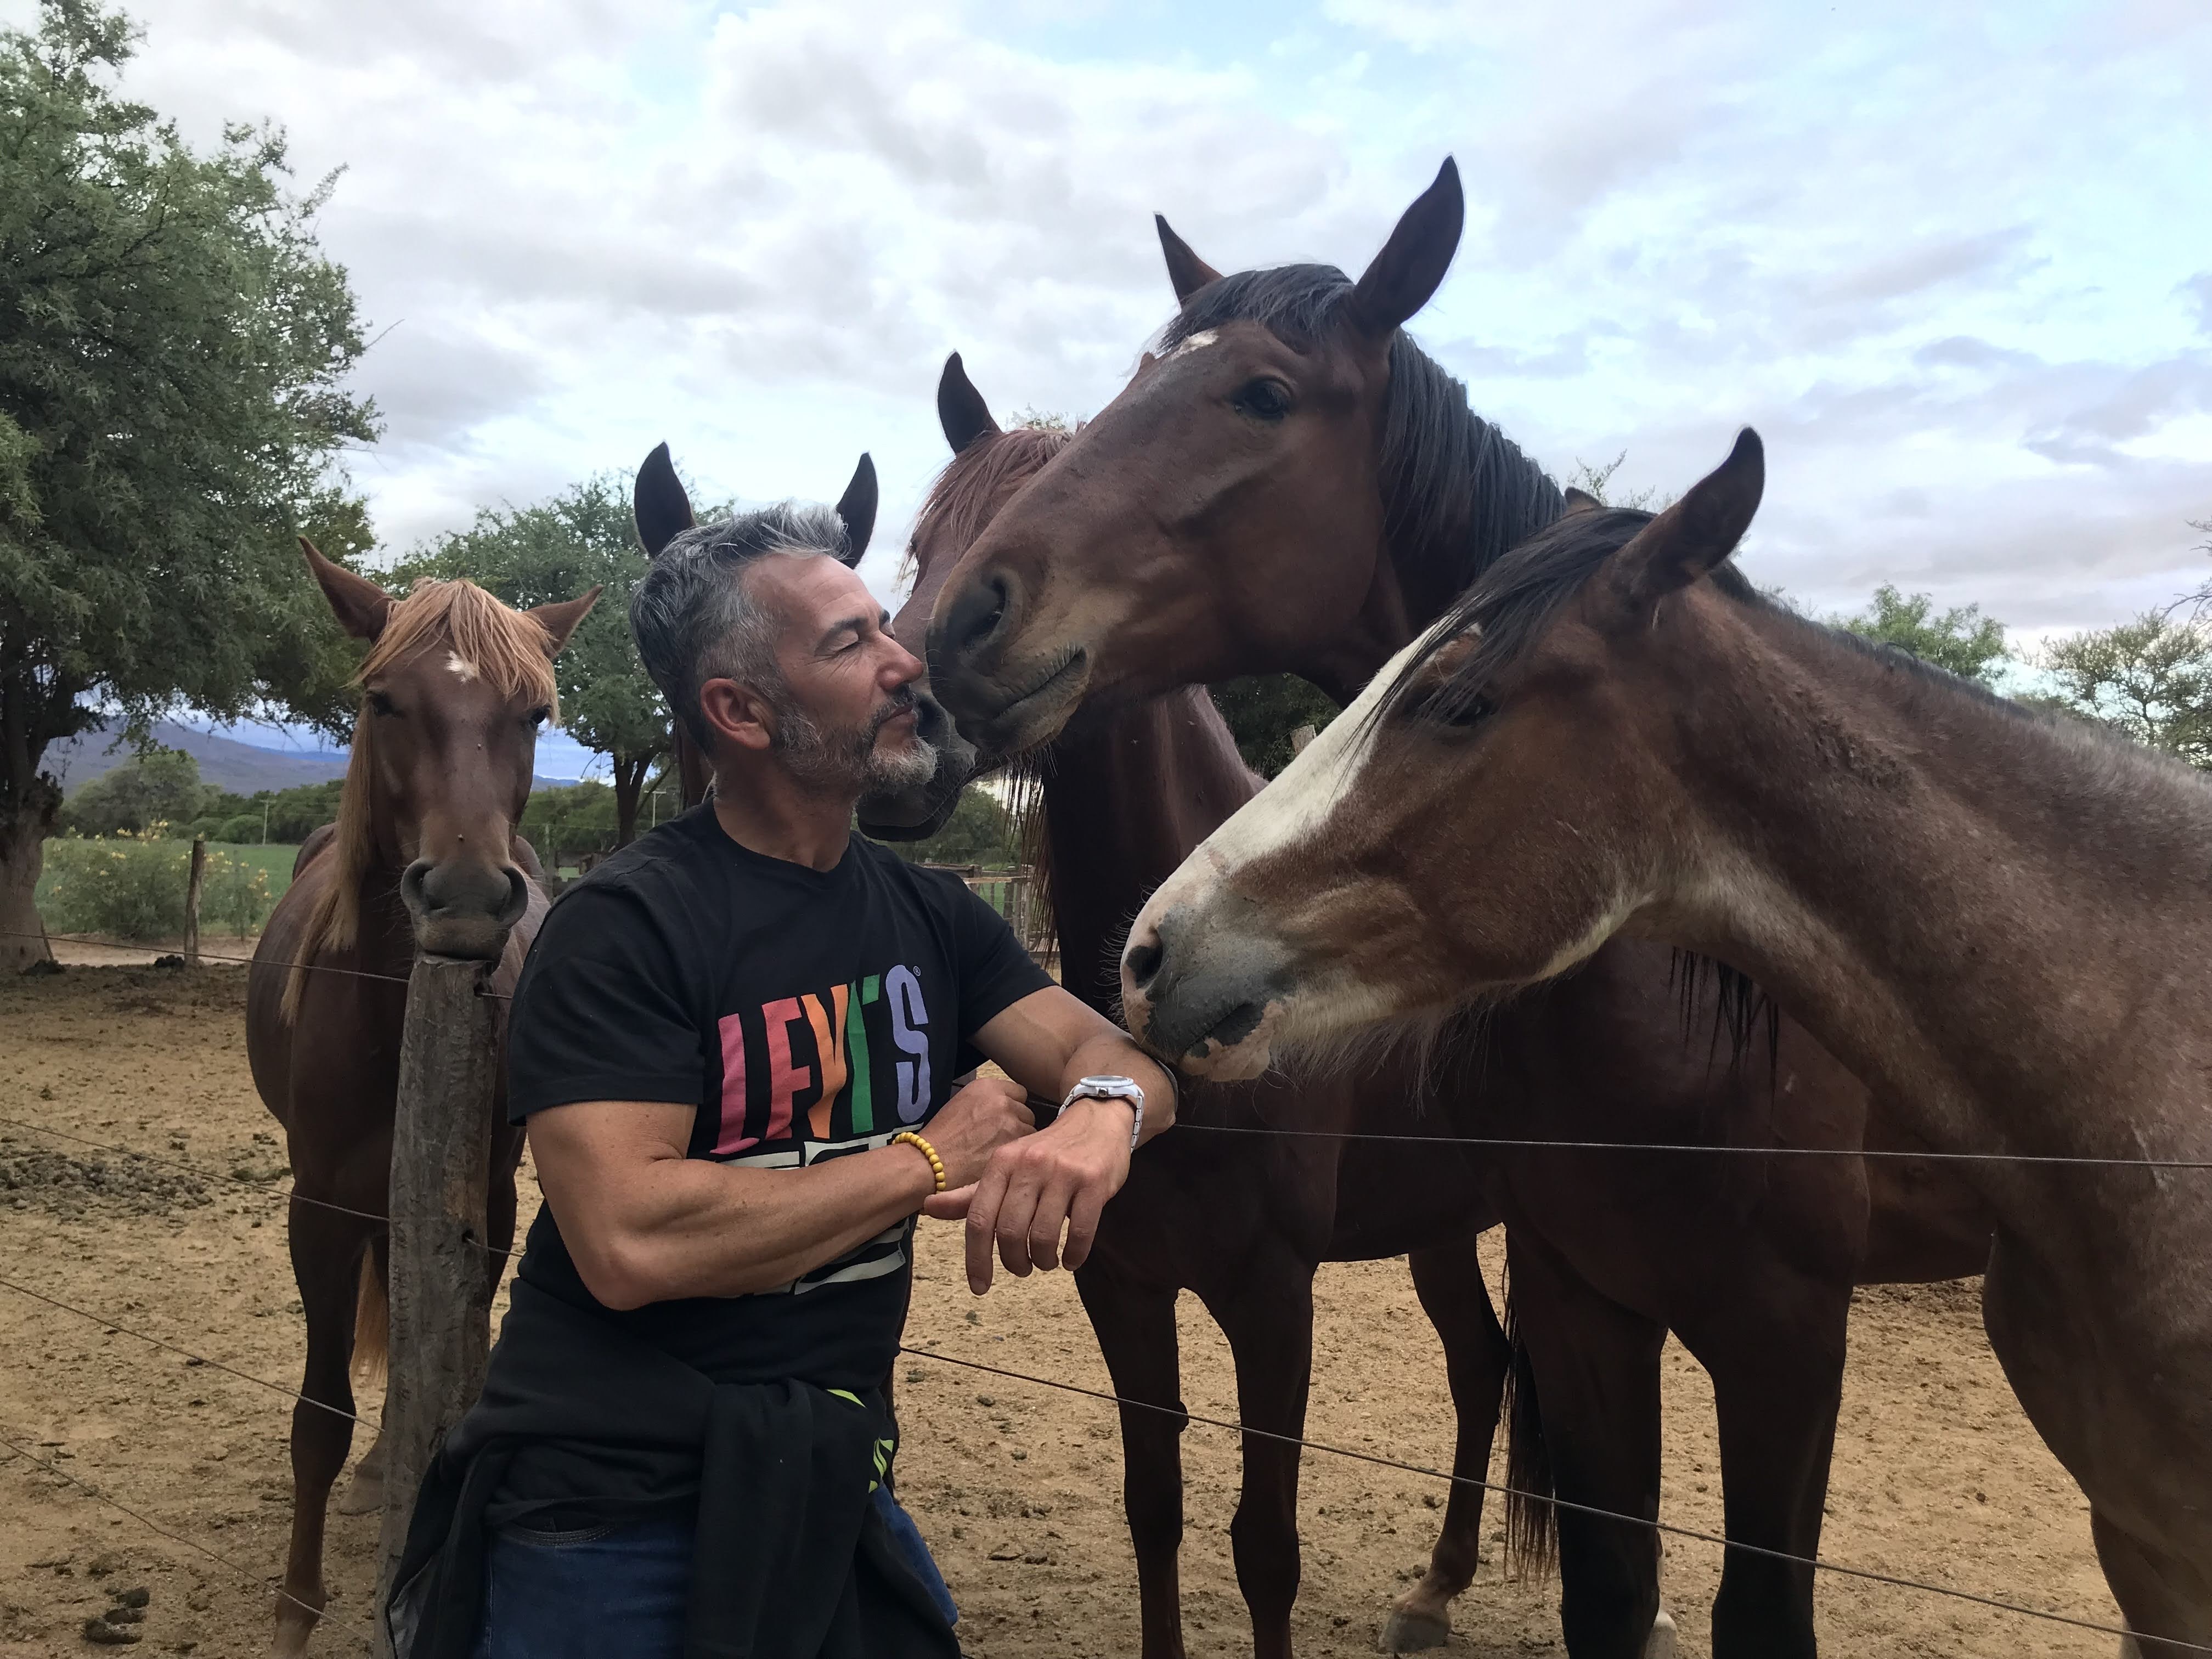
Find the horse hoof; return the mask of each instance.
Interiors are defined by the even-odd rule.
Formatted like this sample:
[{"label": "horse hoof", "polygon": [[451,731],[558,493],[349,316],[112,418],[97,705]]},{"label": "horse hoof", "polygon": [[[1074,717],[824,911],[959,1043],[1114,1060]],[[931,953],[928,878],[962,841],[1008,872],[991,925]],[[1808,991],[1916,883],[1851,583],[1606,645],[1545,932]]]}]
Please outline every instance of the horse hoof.
[{"label": "horse hoof", "polygon": [[1379,1651],[1393,1654],[1411,1653],[1442,1646],[1447,1642],[1450,1630],[1449,1614],[1400,1607],[1393,1610],[1378,1644]]},{"label": "horse hoof", "polygon": [[372,1470],[365,1466],[357,1469],[337,1500],[337,1507],[340,1514],[349,1516],[366,1515],[380,1511],[385,1504],[385,1481],[381,1470]]},{"label": "horse hoof", "polygon": [[1678,1652],[1676,1624],[1669,1613],[1662,1608],[1656,1615],[1653,1626],[1643,1650],[1642,1659],[1677,1659]]}]

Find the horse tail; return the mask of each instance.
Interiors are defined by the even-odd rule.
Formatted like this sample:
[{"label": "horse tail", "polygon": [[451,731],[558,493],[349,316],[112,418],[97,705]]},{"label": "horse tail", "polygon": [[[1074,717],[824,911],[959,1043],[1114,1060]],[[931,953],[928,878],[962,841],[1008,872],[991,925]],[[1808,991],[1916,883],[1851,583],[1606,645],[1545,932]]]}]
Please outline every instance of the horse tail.
[{"label": "horse tail", "polygon": [[1506,1290],[1504,1328],[1511,1352],[1505,1388],[1504,1412],[1508,1421],[1507,1485],[1505,1551],[1507,1571],[1543,1577],[1556,1565],[1558,1548],[1556,1507],[1549,1500],[1554,1491],[1554,1479],[1543,1431],[1533,1361],[1519,1331],[1510,1279]]},{"label": "horse tail", "polygon": [[351,1367],[356,1387],[382,1381],[386,1370],[388,1356],[388,1304],[384,1279],[377,1270],[374,1247],[362,1252],[357,1295]]}]

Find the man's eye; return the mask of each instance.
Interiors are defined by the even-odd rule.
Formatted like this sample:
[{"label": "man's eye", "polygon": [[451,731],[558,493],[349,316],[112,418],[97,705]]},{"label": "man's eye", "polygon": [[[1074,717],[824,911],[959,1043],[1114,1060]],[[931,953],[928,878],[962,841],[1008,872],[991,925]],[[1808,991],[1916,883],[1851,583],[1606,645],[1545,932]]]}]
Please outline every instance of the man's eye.
[{"label": "man's eye", "polygon": [[1235,394],[1231,403],[1240,411],[1255,419],[1273,422],[1284,419],[1290,410],[1291,400],[1289,390],[1278,380],[1261,379],[1250,382]]}]

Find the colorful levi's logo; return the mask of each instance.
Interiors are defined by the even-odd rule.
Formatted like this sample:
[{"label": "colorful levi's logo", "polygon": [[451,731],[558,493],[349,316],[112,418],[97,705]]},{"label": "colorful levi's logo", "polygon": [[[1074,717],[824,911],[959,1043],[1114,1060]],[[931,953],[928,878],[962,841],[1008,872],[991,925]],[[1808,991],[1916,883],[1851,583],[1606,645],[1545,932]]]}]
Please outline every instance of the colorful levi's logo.
[{"label": "colorful levi's logo", "polygon": [[917,971],[902,963],[852,983],[782,997],[720,1019],[722,1065],[720,1118],[708,1155],[726,1158],[787,1142],[842,1143],[884,1134],[920,1121],[929,1108],[932,1086],[928,1014]]}]

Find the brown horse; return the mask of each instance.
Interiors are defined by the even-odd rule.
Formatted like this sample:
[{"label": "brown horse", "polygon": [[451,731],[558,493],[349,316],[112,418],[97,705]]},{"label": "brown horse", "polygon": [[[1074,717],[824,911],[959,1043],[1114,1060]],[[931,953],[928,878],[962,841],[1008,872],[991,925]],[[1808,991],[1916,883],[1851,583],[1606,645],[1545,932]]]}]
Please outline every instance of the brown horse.
[{"label": "brown horse", "polygon": [[[1179,1370],[1174,1306],[1180,1290],[1195,1291],[1230,1340],[1245,1437],[1243,1486],[1231,1533],[1234,1559],[1261,1659],[1291,1654],[1290,1617],[1300,1577],[1297,1508],[1300,1454],[1291,1440],[1303,1434],[1311,1363],[1312,1280],[1318,1262],[1412,1254],[1415,1287],[1443,1344],[1457,1416],[1456,1474],[1485,1480],[1510,1353],[1480,1274],[1473,1241],[1490,1224],[1473,1163],[1461,1149],[1188,1133],[1149,1146],[1107,1210],[1077,1284],[1118,1394],[1143,1406],[1122,1409],[1126,1510],[1138,1566],[1144,1656],[1175,1659],[1183,1654],[1177,1559],[1183,1525]],[[1129,710],[1087,739],[1063,739],[1023,767],[1041,789],[1048,886],[1068,989],[1114,1018],[1119,945],[1129,916],[1191,848],[1259,788],[1208,696],[1193,688]],[[922,630],[939,585],[993,515],[1067,440],[1064,431],[1000,430],[955,355],[947,362],[937,402],[954,458],[924,502],[910,548],[916,583],[897,623],[912,638]],[[1193,1086],[1178,1105],[1179,1124],[1282,1124],[1414,1137],[1431,1130],[1410,1067],[1401,1061],[1310,1085]],[[1394,1608],[1387,1638],[1395,1649],[1449,1630],[1448,1604],[1472,1579],[1478,1559],[1483,1487],[1454,1486],[1427,1575]]]},{"label": "brown horse", "polygon": [[2212,1023],[2203,996],[2212,917],[2212,792],[2203,775],[2085,726],[2025,711],[1905,657],[1820,627],[1765,600],[1728,562],[1762,495],[1763,450],[1747,430],[1726,463],[1656,519],[1622,513],[1559,526],[1508,557],[1376,682],[1349,714],[1155,896],[1132,937],[1127,963],[1132,1018],[1208,1073],[1244,1074],[1277,1042],[1325,1042],[1353,1026],[1504,990],[1573,967],[1625,929],[1741,962],[1897,1100],[1931,1145],[1987,1158],[1964,1167],[1999,1221],[1984,1294],[1988,1334],[2031,1419],[2091,1499],[2094,1537],[2112,1592],[2147,1654],[2212,1642]]},{"label": "brown horse", "polygon": [[[1221,277],[1160,226],[1182,311],[1127,387],[1066,446],[975,542],[937,599],[928,641],[935,692],[987,752],[1020,748],[1189,682],[1289,669],[1346,698],[1497,556],[1567,506],[1541,471],[1468,407],[1463,390],[1400,331],[1439,283],[1459,236],[1462,205],[1449,162],[1358,281],[1311,265]],[[1715,1379],[1729,1538],[1801,1558],[1816,1553],[1852,1286],[1857,1279],[1954,1277],[1982,1267],[1989,1237],[1979,1205],[1949,1182],[1858,1160],[1501,1151],[1486,1164],[1509,1228],[1516,1297],[1539,1289],[1556,1306],[1576,1279],[1604,1292],[1604,1315],[1561,1328],[1523,1318],[1547,1420],[1578,1425],[1547,1438],[1560,1497],[1647,1516],[1658,1504],[1658,1354],[1671,1328]],[[1680,989],[1667,951],[1626,942],[1597,955],[1579,975],[1492,1014],[1480,1043],[1447,1039],[1440,1051],[1472,1080],[1450,1098],[1461,1133],[1512,1138],[1849,1149],[1879,1142],[1864,1091],[1797,1026],[1779,1024],[1768,1066],[1710,1066],[1684,1045]],[[1652,1621],[1655,1540],[1648,1531],[1566,1512],[1559,1519],[1565,1634],[1575,1655],[1633,1655]],[[1713,1613],[1716,1655],[1808,1655],[1814,1650],[1810,1569],[1731,1550]]]},{"label": "brown horse", "polygon": [[[407,981],[416,951],[497,962],[490,989],[508,992],[545,908],[535,854],[514,831],[531,787],[536,731],[556,711],[552,659],[599,594],[516,613],[469,582],[425,582],[398,599],[301,545],[339,623],[370,644],[358,678],[363,691],[337,823],[302,848],[294,882],[271,915],[249,972],[247,1048],[256,1088],[286,1132],[294,1182],[288,1240],[307,1326],[307,1358],[290,1438],[295,1489],[290,1546],[276,1613],[276,1653],[301,1655],[326,1600],[321,1559],[328,1495],[352,1443],[352,1358],[382,1348],[386,1226],[389,1172]],[[507,1129],[498,1110],[487,1214],[495,1283],[513,1236],[520,1131]],[[352,1508],[372,1509],[380,1501],[380,1461],[372,1449]]]}]

